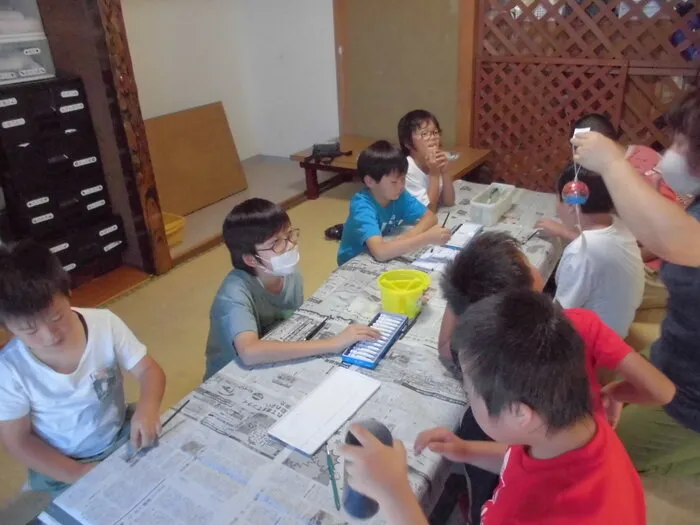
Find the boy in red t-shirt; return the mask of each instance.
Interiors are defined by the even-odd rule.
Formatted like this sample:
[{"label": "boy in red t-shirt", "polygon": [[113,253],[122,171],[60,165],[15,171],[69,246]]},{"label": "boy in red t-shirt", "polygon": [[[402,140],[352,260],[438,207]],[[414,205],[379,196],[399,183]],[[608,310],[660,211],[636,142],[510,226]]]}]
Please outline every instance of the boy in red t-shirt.
[{"label": "boy in red t-shirt", "polygon": [[[608,419],[613,426],[617,424],[624,403],[635,403],[649,405],[663,405],[671,401],[675,393],[675,387],[668,378],[646,360],[635,352],[593,312],[582,309],[563,310],[567,317],[584,341],[585,365],[589,380],[594,412]],[[438,342],[438,349],[443,360],[458,363],[450,344],[456,320],[471,304],[497,293],[521,289],[543,290],[544,282],[538,271],[530,262],[515,239],[503,232],[485,232],[476,238],[459,254],[443,276],[441,287],[447,303]],[[470,490],[470,513],[472,523],[478,523],[481,506],[492,494],[498,482],[497,476],[478,468],[466,465],[465,472]],[[474,419],[472,411],[468,409],[456,434],[464,440],[489,440]],[[613,372],[622,378],[601,388],[599,374],[612,375]]]},{"label": "boy in red t-shirt", "polygon": [[[503,232],[485,232],[477,237],[460,252],[444,274],[441,283],[441,288],[447,302],[438,340],[438,350],[443,360],[458,363],[451,349],[450,343],[457,316],[461,315],[469,305],[493,294],[522,288],[540,291],[544,288],[544,281],[538,270],[532,265],[516,239]],[[625,403],[641,403],[649,405],[662,405],[670,402],[675,394],[675,388],[668,378],[630,347],[592,311],[581,309],[568,309],[563,311],[583,339],[585,345],[586,369],[589,375],[594,408],[604,414],[604,409],[610,408],[609,418],[614,427],[618,410]],[[620,375],[623,380],[606,386],[604,393],[597,378],[602,369]]]},{"label": "boy in red t-shirt", "polygon": [[[532,291],[519,290],[488,297],[471,306],[458,320],[452,341],[464,372],[464,383],[476,421],[487,434],[498,442],[464,441],[446,428],[437,428],[421,433],[416,440],[416,454],[428,449],[453,461],[466,462],[500,475],[499,485],[481,511],[481,524],[535,524],[539,525],[621,523],[633,525],[645,523],[644,494],[640,479],[617,436],[602,415],[594,415],[585,363],[584,343],[560,308],[544,295]],[[393,448],[384,446],[364,429],[355,425],[351,429],[363,447],[344,446],[342,450],[351,487],[378,501],[390,524],[428,524],[408,484],[405,451],[397,440]]]}]

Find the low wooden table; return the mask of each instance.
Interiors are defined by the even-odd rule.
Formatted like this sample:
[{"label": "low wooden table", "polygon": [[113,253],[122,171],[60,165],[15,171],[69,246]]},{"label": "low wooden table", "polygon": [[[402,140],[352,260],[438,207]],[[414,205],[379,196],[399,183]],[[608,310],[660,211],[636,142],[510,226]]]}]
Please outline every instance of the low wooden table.
[{"label": "low wooden table", "polygon": [[[307,192],[307,197],[312,200],[318,198],[319,192],[318,171],[328,171],[346,175],[346,180],[350,180],[357,171],[357,161],[359,154],[376,140],[359,136],[349,135],[340,137],[340,151],[352,151],[351,155],[338,157],[328,164],[318,162],[313,159],[306,160],[311,154],[311,147],[290,156],[291,160],[297,161],[305,171]],[[447,150],[459,153],[459,158],[448,163],[448,171],[454,180],[459,179],[484,162],[490,154],[490,150],[456,146]]]}]

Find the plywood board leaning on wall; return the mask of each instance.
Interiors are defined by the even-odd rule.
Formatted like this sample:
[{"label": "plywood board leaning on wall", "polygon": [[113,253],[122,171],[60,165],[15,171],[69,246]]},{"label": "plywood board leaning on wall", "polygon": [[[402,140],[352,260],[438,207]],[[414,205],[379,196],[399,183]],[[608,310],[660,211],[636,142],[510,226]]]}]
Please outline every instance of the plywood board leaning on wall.
[{"label": "plywood board leaning on wall", "polygon": [[164,211],[184,216],[247,188],[247,184],[222,103],[219,102],[153,118],[145,121],[146,131],[161,207]]}]

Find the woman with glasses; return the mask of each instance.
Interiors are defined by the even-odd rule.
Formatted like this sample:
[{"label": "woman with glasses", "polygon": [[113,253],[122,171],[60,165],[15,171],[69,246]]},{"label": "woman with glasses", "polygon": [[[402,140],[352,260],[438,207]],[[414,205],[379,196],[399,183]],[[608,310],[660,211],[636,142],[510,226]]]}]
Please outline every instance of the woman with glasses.
[{"label": "woman with glasses", "polygon": [[431,113],[425,110],[419,109],[408,113],[398,122],[398,137],[401,148],[408,161],[408,169],[406,177],[406,190],[432,211],[436,212],[439,206],[452,206],[455,202],[455,194],[452,178],[447,172],[448,154],[441,149],[441,129],[437,118]]},{"label": "woman with glasses", "polygon": [[341,352],[356,342],[379,338],[379,332],[366,326],[353,324],[332,338],[282,342],[262,340],[263,336],[278,323],[288,318],[303,303],[303,286],[301,274],[297,271],[298,257],[299,228],[293,228],[286,212],[277,205],[264,199],[254,198],[235,206],[226,218],[223,227],[223,237],[230,254],[233,268],[226,276],[217,293],[210,311],[210,326],[206,349],[206,380],[232,361],[249,366]]}]

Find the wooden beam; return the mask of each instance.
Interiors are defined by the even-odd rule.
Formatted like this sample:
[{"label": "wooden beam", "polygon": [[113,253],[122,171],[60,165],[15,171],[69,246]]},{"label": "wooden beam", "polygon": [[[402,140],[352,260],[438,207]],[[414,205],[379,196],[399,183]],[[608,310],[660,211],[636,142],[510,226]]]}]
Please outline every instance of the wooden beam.
[{"label": "wooden beam", "polygon": [[136,172],[136,186],[151,249],[153,271],[157,274],[162,274],[168,271],[173,265],[166,237],[159,199],[143,120],[140,107],[134,72],[128,45],[126,29],[121,7],[121,0],[90,0],[91,4],[97,1],[114,84],[119,105],[123,127],[122,131],[125,135],[134,171]]},{"label": "wooden beam", "polygon": [[457,105],[457,144],[466,147],[472,146],[472,127],[475,110],[474,106],[475,92],[475,72],[477,49],[477,26],[479,3],[475,0],[460,0],[459,7],[458,68]]}]

